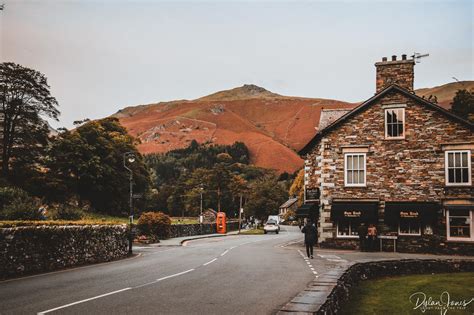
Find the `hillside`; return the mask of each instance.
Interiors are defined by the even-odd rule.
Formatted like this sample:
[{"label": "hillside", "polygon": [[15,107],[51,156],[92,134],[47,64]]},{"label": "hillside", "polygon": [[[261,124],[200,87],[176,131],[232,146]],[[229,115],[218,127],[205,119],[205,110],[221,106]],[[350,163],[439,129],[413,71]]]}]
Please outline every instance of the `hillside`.
[{"label": "hillside", "polygon": [[[322,109],[350,109],[358,104],[328,99],[291,97],[280,95],[254,85],[245,85],[240,87],[215,93],[195,100],[182,100],[129,107],[119,111],[115,115],[134,137],[138,137],[142,142],[137,146],[142,153],[166,152],[170,150],[185,147],[195,138],[199,143],[209,142],[219,144],[231,144],[237,141],[242,141],[248,146],[251,154],[251,163],[262,167],[271,168],[281,171],[293,172],[302,167],[303,162],[296,152],[304,146],[314,135],[319,122]],[[430,88],[419,89],[415,93],[427,98],[431,95],[436,95],[441,106],[447,108],[459,88],[474,89],[474,81],[463,81]]]},{"label": "hillside", "polygon": [[474,81],[462,81],[458,82],[454,82],[431,88],[425,88],[419,89],[415,91],[417,95],[427,98],[431,95],[433,95],[437,97],[439,105],[447,109],[451,108],[451,103],[457,91],[461,89],[474,90]]},{"label": "hillside", "polygon": [[305,145],[314,134],[319,121],[320,112],[322,108],[353,108],[353,104],[335,100],[302,98],[281,96],[254,85],[246,85],[230,90],[218,92],[196,100],[188,101],[176,101],[130,107],[124,109],[115,114],[131,134],[139,138],[142,142],[138,147],[142,153],[163,152],[186,146],[194,139],[201,143],[206,142],[221,144],[231,144],[237,141],[242,141],[249,147],[252,163],[262,167],[271,168],[281,171],[293,172],[301,167],[303,162],[296,151]]}]

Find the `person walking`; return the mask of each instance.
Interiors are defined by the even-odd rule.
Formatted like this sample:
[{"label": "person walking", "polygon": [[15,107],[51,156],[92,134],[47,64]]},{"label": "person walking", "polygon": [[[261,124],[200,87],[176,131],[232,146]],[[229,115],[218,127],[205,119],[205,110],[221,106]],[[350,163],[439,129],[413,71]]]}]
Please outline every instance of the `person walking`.
[{"label": "person walking", "polygon": [[369,241],[369,247],[370,251],[374,251],[375,250],[375,246],[377,234],[377,230],[374,224],[370,224],[367,233]]},{"label": "person walking", "polygon": [[360,250],[362,251],[366,251],[366,242],[368,231],[368,230],[364,222],[362,222],[357,231],[358,231],[359,239]]},{"label": "person walking", "polygon": [[305,242],[307,257],[312,259],[313,257],[313,247],[317,242],[317,230],[313,223],[308,218],[306,225],[303,227],[301,231],[305,234]]}]

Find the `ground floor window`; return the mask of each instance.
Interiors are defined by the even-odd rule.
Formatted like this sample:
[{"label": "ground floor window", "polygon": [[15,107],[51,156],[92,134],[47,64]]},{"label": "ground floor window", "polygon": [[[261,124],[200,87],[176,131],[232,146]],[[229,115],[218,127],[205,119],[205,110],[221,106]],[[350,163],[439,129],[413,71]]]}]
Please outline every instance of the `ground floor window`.
[{"label": "ground floor window", "polygon": [[360,224],[359,221],[355,220],[342,220],[337,222],[337,237],[358,237],[358,231],[357,231]]},{"label": "ground floor window", "polygon": [[473,230],[473,211],[468,209],[449,209],[447,212],[447,232],[448,240],[453,240],[474,241]]},{"label": "ground floor window", "polygon": [[420,224],[419,220],[409,219],[400,218],[398,235],[421,235],[421,231]]}]

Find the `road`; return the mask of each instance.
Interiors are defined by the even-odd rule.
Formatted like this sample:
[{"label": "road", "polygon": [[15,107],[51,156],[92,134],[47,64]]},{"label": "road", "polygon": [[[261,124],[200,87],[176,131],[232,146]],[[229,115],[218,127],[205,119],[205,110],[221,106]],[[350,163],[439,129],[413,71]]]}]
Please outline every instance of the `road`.
[{"label": "road", "polygon": [[297,227],[283,227],[279,235],[238,235],[192,241],[180,247],[145,247],[134,250],[140,255],[125,260],[0,282],[0,314],[216,314],[272,314],[304,288],[317,275],[317,269],[303,259],[302,255],[291,244],[303,238]]}]

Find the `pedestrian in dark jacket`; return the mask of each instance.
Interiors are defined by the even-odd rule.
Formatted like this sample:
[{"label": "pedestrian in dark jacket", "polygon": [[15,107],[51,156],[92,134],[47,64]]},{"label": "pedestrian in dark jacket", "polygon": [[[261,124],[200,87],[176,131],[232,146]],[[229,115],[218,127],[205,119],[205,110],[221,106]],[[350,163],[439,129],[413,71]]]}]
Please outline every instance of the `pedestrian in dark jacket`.
[{"label": "pedestrian in dark jacket", "polygon": [[312,224],[311,220],[308,220],[306,225],[303,227],[301,231],[305,234],[305,241],[306,251],[308,258],[313,258],[313,247],[317,242],[317,231],[316,227]]}]

